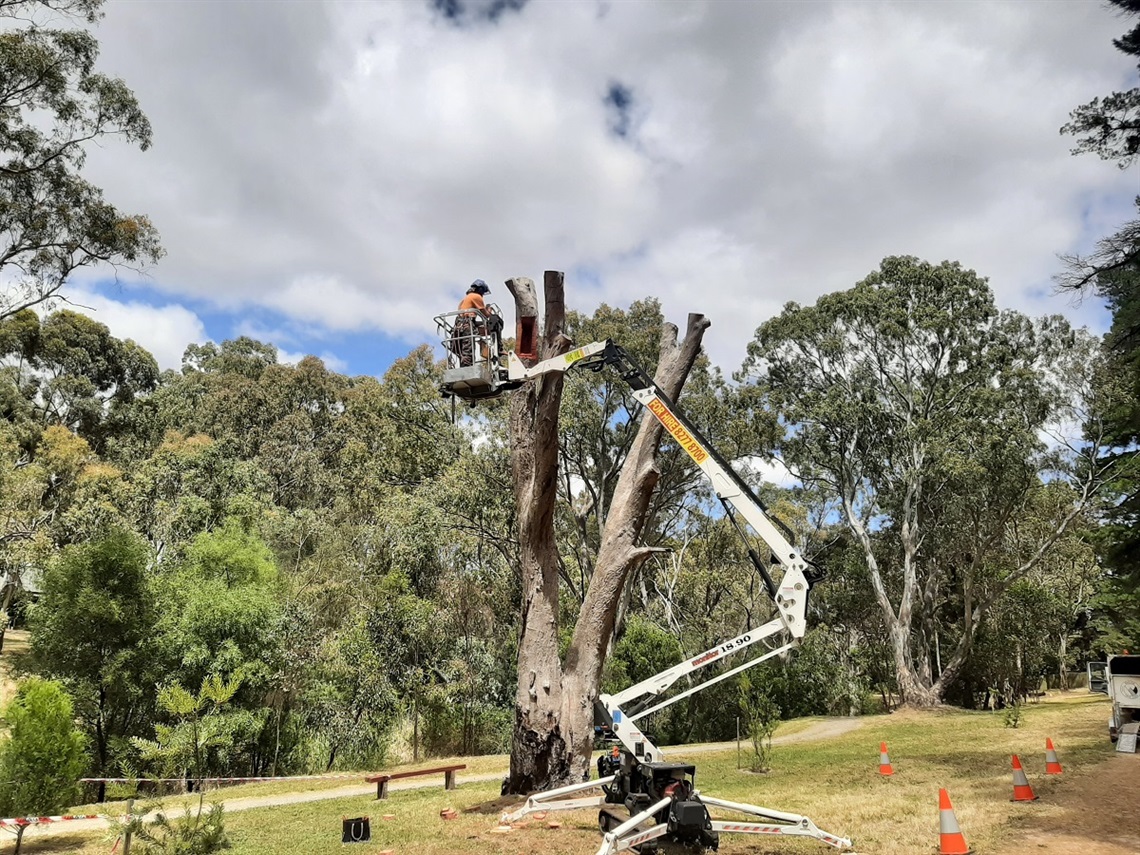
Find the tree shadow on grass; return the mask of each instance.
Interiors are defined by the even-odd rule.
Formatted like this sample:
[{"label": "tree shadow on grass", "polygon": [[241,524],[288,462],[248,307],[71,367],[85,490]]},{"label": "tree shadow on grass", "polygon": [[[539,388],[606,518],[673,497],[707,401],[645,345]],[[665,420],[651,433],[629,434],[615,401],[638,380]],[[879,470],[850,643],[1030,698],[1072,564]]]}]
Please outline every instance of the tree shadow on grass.
[{"label": "tree shadow on grass", "polygon": [[475,804],[462,809],[463,814],[498,815],[507,810],[521,805],[523,797],[517,796],[506,796],[496,798],[489,801]]}]

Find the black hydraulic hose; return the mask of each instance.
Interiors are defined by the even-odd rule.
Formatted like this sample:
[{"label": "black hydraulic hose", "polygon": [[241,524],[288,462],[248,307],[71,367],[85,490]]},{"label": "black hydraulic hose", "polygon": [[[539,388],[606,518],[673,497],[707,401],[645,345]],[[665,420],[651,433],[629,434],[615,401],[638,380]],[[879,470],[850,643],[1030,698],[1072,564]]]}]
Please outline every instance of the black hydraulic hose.
[{"label": "black hydraulic hose", "polygon": [[722,504],[731,523],[745,544],[749,558],[760,575],[771,599],[775,602],[777,594],[777,588],[766,567],[758,555],[746,533],[738,521],[731,505],[726,500],[720,499]]}]

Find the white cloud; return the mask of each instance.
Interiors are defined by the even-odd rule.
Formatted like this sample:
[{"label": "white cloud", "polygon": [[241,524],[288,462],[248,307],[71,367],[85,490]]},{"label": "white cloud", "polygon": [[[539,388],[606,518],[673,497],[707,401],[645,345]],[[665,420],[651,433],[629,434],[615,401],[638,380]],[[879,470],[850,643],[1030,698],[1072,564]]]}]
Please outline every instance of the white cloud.
[{"label": "white cloud", "polygon": [[318,357],[329,371],[344,373],[349,368],[346,362],[332,353],[325,351],[319,354],[309,354],[302,352],[292,352],[278,348],[278,360],[279,364],[296,365],[307,356],[314,355]]},{"label": "white cloud", "polygon": [[[850,286],[891,253],[957,259],[990,277],[1002,305],[1034,312],[1074,312],[1063,298],[1047,297],[1057,255],[1103,234],[1126,215],[1136,183],[1110,165],[1067,154],[1072,142],[1057,133],[1073,106],[1124,85],[1131,65],[1110,46],[1123,22],[1095,4],[769,3],[532,3],[489,24],[450,25],[424,3],[139,3],[110,4],[100,30],[103,69],[127,78],[155,126],[154,148],[145,154],[114,144],[91,152],[90,174],[123,208],[151,213],[169,252],[152,277],[169,294],[206,299],[235,314],[252,303],[330,332],[379,329],[411,341],[432,339],[432,315],[451,308],[472,277],[495,282],[552,268],[596,272],[599,286],[568,278],[570,304],[582,310],[656,294],[677,323],[691,310],[711,316],[710,353],[729,371],[737,366],[755,327],[791,299],[809,303],[822,292]],[[616,80],[631,91],[631,139],[610,134],[605,94]]]},{"label": "white cloud", "polygon": [[71,303],[65,307],[84,314],[106,325],[116,338],[134,340],[154,356],[161,369],[180,369],[182,356],[188,344],[202,342],[207,338],[203,324],[196,314],[177,304],[155,306],[135,301],[117,301],[79,287],[69,292]]}]

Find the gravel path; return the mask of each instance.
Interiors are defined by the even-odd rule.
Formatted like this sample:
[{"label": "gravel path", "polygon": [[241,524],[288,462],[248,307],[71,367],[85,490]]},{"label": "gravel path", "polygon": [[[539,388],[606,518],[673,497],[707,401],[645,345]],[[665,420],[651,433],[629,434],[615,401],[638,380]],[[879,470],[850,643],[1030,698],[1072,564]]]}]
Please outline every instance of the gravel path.
[{"label": "gravel path", "polygon": [[[375,794],[376,784],[361,783],[328,789],[302,791],[263,796],[229,798],[221,800],[227,813],[276,806]],[[781,737],[773,737],[772,744],[778,745],[835,738],[858,729],[862,723],[861,719],[845,718],[833,718],[816,723],[799,732]],[[25,840],[77,833],[104,831],[110,826],[107,820],[97,819],[56,823],[29,828],[24,835]],[[734,749],[737,743],[731,742],[709,743],[673,747],[666,752],[684,756]],[[392,782],[389,786],[389,792],[441,786],[435,775],[418,781]],[[459,783],[481,783],[501,780],[507,772],[506,768],[496,772],[462,776]]]}]

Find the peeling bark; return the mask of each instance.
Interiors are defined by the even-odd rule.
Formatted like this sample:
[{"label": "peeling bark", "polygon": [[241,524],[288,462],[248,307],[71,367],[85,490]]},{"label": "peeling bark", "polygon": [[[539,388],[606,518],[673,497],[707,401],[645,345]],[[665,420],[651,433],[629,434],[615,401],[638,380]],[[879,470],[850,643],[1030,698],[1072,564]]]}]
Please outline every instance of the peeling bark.
[{"label": "peeling bark", "polygon": [[[593,735],[593,711],[601,675],[625,588],[633,570],[656,550],[638,544],[658,477],[657,452],[663,429],[653,416],[644,415],[607,511],[599,555],[563,665],[559,658],[558,597],[560,568],[554,534],[554,516],[558,470],[558,412],[564,380],[563,373],[550,373],[514,391],[510,409],[512,479],[518,505],[522,599],[518,662],[519,672],[510,774],[505,786],[506,792],[527,793],[587,778]],[[690,315],[685,337],[678,343],[676,326],[665,325],[655,380],[666,394],[676,400],[696,359],[708,321],[701,315]],[[563,273],[548,270],[544,277],[544,325],[538,359],[547,359],[569,351],[572,343],[564,333],[565,310]],[[507,281],[519,318],[537,318],[538,299],[532,279],[517,278]]]}]

